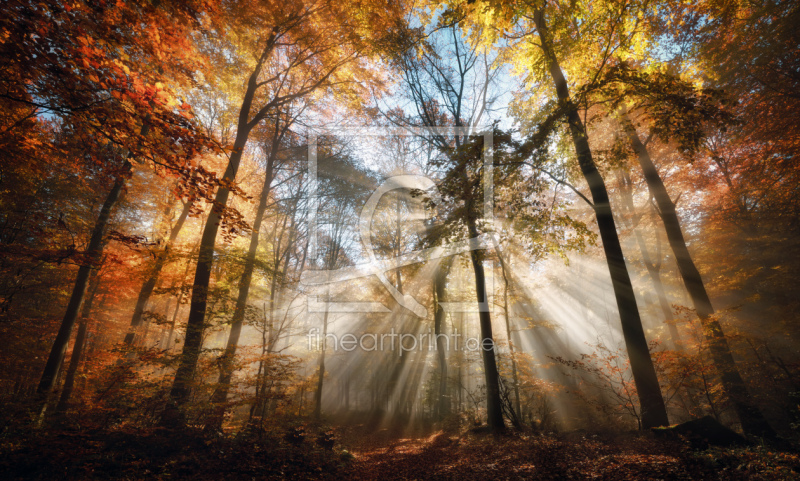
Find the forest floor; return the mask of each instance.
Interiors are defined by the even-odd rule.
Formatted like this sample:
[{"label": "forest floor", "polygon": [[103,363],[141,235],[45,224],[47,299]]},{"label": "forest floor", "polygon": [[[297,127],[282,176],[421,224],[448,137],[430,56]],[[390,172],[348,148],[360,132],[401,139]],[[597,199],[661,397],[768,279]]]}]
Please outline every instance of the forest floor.
[{"label": "forest floor", "polygon": [[655,439],[652,434],[633,433],[603,436],[574,433],[563,435],[510,435],[497,437],[471,434],[454,436],[439,432],[427,437],[394,439],[387,442],[374,442],[374,436],[365,436],[353,446],[354,459],[342,472],[345,478],[370,480],[467,479],[598,480],[688,480],[707,479],[730,480],[783,480],[800,479],[800,457],[797,453],[775,451],[767,447],[729,448],[710,447],[704,450],[692,450],[688,443]]},{"label": "forest floor", "polygon": [[148,431],[119,430],[111,431],[41,430],[0,436],[0,479],[74,480],[95,479],[138,479],[247,480],[276,479],[381,480],[465,479],[618,480],[695,480],[699,479],[740,480],[758,479],[773,480],[800,479],[800,455],[764,447],[691,449],[687,442],[658,439],[647,433],[633,433],[602,436],[579,433],[539,435],[517,433],[498,436],[470,432],[452,433],[438,432],[409,437],[362,426],[334,427],[336,441],[332,448],[315,441],[318,429],[308,429],[306,439],[300,440],[276,434],[244,438],[204,435],[198,431],[175,432],[157,429]]}]

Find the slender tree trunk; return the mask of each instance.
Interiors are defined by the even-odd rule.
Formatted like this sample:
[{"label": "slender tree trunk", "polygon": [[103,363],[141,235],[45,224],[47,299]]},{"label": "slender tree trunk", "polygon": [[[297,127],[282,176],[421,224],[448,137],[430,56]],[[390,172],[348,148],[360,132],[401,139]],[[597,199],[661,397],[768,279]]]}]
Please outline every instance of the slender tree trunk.
[{"label": "slender tree trunk", "polygon": [[[326,305],[323,316],[323,328],[321,348],[319,363],[317,386],[314,396],[314,410],[313,415],[318,421],[321,417],[321,407],[324,382],[325,368],[325,361],[327,342],[328,321],[329,313],[327,305],[330,293],[329,286],[327,287],[325,297]],[[338,242],[341,238],[343,227],[344,224],[337,218],[327,258],[324,264],[326,269],[330,270],[336,267],[342,247]]]},{"label": "slender tree trunk", "polygon": [[739,372],[721,325],[714,315],[714,310],[700,274],[687,248],[675,207],[647,150],[627,115],[623,113],[623,127],[637,156],[649,189],[655,200],[673,252],[686,288],[689,293],[702,326],[716,368],[720,375],[724,389],[732,401],[745,433],[761,437],[774,438],[776,434],[752,400],[745,383]]},{"label": "slender tree trunk", "polygon": [[192,202],[185,202],[179,217],[171,230],[170,235],[164,250],[157,255],[155,264],[150,274],[141,287],[130,325],[130,330],[126,335],[124,339],[124,344],[128,346],[132,345],[135,337],[135,329],[140,325],[142,316],[146,306],[159,278],[160,273],[166,262],[170,249],[175,241],[180,232],[191,209]]},{"label": "slender tree trunk", "polygon": [[[457,353],[457,370],[458,368],[457,377],[457,411],[460,415],[464,410],[464,370],[465,358],[463,348],[458,348]],[[465,315],[463,312],[459,314],[459,327],[461,336],[466,336],[465,327]],[[457,276],[456,279],[458,292],[461,292],[461,276]]]},{"label": "slender tree trunk", "polygon": [[55,410],[57,414],[63,413],[67,410],[74,388],[75,377],[85,346],[88,328],[88,322],[95,296],[100,283],[98,278],[97,271],[94,271],[90,284],[92,284],[91,291],[82,307],[81,320],[73,347],[72,353],[61,393],[60,398]]},{"label": "slender tree trunk", "polygon": [[275,156],[277,152],[277,142],[275,142],[268,159],[264,183],[252,228],[252,232],[247,256],[245,260],[243,272],[239,282],[237,303],[232,318],[230,331],[225,351],[220,361],[220,373],[217,386],[211,398],[211,403],[215,406],[214,413],[206,425],[206,429],[221,429],[227,398],[234,369],[234,361],[245,316],[250,288],[258,249],[261,225],[266,209],[273,178],[273,168]]},{"label": "slender tree trunk", "polygon": [[[503,419],[502,406],[500,395],[499,372],[497,366],[495,348],[493,337],[491,318],[487,293],[482,251],[473,249],[470,253],[475,279],[475,284],[478,304],[483,366],[487,393],[487,420],[489,428],[494,432],[503,431],[505,427]],[[470,238],[477,238],[479,234],[475,220],[468,214],[467,222]]]},{"label": "slender tree trunk", "polygon": [[586,130],[577,108],[570,96],[568,85],[557,59],[545,22],[544,10],[537,10],[534,14],[534,20],[541,41],[541,45],[556,89],[559,101],[567,107],[567,118],[579,165],[591,192],[596,217],[620,315],[623,334],[641,407],[643,428],[648,428],[667,425],[668,419],[665,406],[640,317],[630,277],[625,262],[610,205],[607,190],[602,177],[593,159]]},{"label": "slender tree trunk", "polygon": [[[679,332],[673,318],[673,313],[667,298],[666,292],[661,277],[662,260],[661,241],[660,236],[656,235],[657,246],[655,256],[658,261],[653,261],[644,239],[638,226],[640,216],[636,214],[632,193],[632,183],[628,170],[620,171],[620,188],[623,199],[622,205],[627,209],[630,219],[630,226],[642,255],[642,260],[650,277],[659,302],[660,307],[669,331],[672,344],[676,351],[683,351],[683,345]],[[698,409],[698,403],[694,392],[686,386],[683,386],[682,391],[678,393],[679,399],[685,410],[690,414]],[[685,365],[685,361],[681,361],[681,365]]]},{"label": "slender tree trunk", "polygon": [[630,226],[642,256],[642,260],[651,280],[659,302],[660,307],[669,330],[672,343],[675,349],[682,350],[681,338],[674,321],[671,307],[668,301],[661,277],[662,258],[660,236],[656,236],[657,243],[656,262],[651,258],[649,250],[638,226],[640,216],[637,215],[633,199],[632,184],[629,173],[625,171],[620,171],[620,189],[623,200],[622,204],[627,211],[630,221]]},{"label": "slender tree trunk", "polygon": [[[285,276],[289,256],[287,251],[282,271],[273,268],[270,283],[269,311],[265,302],[263,312],[262,351],[256,378],[256,395],[255,400],[250,410],[250,421],[255,416],[263,416],[262,406],[266,401],[262,399],[262,395],[266,390],[266,377],[268,373],[268,367],[264,360],[265,354],[272,351],[280,335],[273,335],[274,311],[275,301],[278,290],[279,279]],[[284,218],[281,233],[277,237],[278,241],[275,247],[275,254],[273,258],[273,265],[278,265],[280,261],[281,240],[286,227],[286,218]],[[293,210],[288,214],[292,219],[290,230],[294,227],[294,215],[298,206],[296,204]],[[274,238],[277,227],[277,221],[270,237]],[[291,247],[290,241],[287,250]]]},{"label": "slender tree trunk", "polygon": [[[208,291],[210,283],[216,237],[218,232],[221,219],[222,210],[227,204],[229,193],[227,188],[220,187],[203,233],[200,246],[192,291],[190,309],[183,350],[181,356],[180,362],[170,394],[170,404],[176,407],[183,405],[188,399],[190,392],[190,384],[193,377],[199,357],[205,323],[205,313],[208,300]],[[245,134],[241,132],[237,135],[237,139],[224,180],[232,181],[238,168],[246,138]],[[173,409],[169,407],[170,414],[175,414]]]},{"label": "slender tree trunk", "polygon": [[501,266],[504,283],[504,312],[505,316],[506,332],[509,345],[509,350],[511,361],[516,416],[518,420],[522,421],[518,373],[512,337],[511,325],[508,301],[508,297],[510,282],[509,278],[510,274],[502,254],[498,248],[497,253]]},{"label": "slender tree trunk", "polygon": [[78,332],[73,346],[73,350],[60,398],[56,408],[56,413],[63,413],[67,409],[74,387],[74,380],[83,350],[87,332],[87,319],[82,319],[79,325]]},{"label": "slender tree trunk", "polygon": [[[201,241],[199,241],[189,253],[185,270],[183,275],[181,278],[181,288],[177,298],[176,307],[173,313],[167,338],[166,345],[163,349],[170,350],[173,348],[173,341],[176,328],[177,318],[181,309],[181,303],[185,295],[184,291],[186,286],[186,279],[191,269],[192,264],[191,260],[199,251]],[[203,231],[208,218],[207,216],[201,221],[200,231]]]},{"label": "slender tree trunk", "polygon": [[[231,190],[221,185],[216,194],[215,199],[202,235],[192,290],[190,308],[182,354],[169,397],[170,398],[161,420],[163,425],[179,426],[184,423],[179,408],[188,401],[191,390],[190,384],[194,376],[202,345],[202,337],[205,326],[205,316],[208,299],[208,293],[212,272],[215,243],[223,213],[228,201]],[[250,112],[258,87],[258,78],[263,64],[274,46],[275,32],[268,41],[262,56],[248,80],[247,87],[240,109],[236,137],[223,180],[229,183],[234,182],[250,132],[259,119],[250,120]]]},{"label": "slender tree trunk", "polygon": [[436,346],[439,371],[438,401],[436,404],[435,414],[436,418],[441,420],[449,414],[450,410],[450,403],[447,394],[447,383],[448,369],[446,356],[447,356],[446,348],[450,346],[448,341],[445,345],[444,330],[444,326],[446,314],[443,307],[440,303],[445,301],[446,295],[446,282],[449,271],[453,261],[452,257],[441,261],[437,267],[435,279],[435,296],[436,302],[434,320],[434,334],[436,337]]},{"label": "slender tree trunk", "polygon": [[[401,254],[401,198],[400,191],[396,191],[396,204],[395,227],[395,257],[399,257]],[[396,271],[396,287],[398,291],[403,292],[401,270],[399,267]]]},{"label": "slender tree trunk", "polygon": [[661,276],[661,260],[660,237],[657,237],[657,242],[656,257],[660,260],[657,262],[652,262],[649,251],[644,241],[642,234],[636,229],[634,233],[649,275],[654,286],[662,313],[669,330],[672,342],[676,350],[682,350],[683,348],[681,337],[676,325],[671,306],[668,300]]},{"label": "slender tree trunk", "polygon": [[[37,389],[37,393],[41,398],[42,407],[54,386],[55,380],[69,341],[73,327],[83,304],[91,273],[102,256],[104,232],[109,222],[113,208],[121,197],[126,180],[131,168],[130,160],[126,160],[103,204],[92,232],[86,252],[86,262],[80,266],[69,303],[61,325],[48,357],[46,365]],[[142,129],[142,135],[146,135],[148,130],[146,124]]]},{"label": "slender tree trunk", "polygon": [[321,351],[319,361],[317,386],[314,396],[314,408],[313,417],[317,420],[321,418],[321,411],[322,393],[324,384],[326,345],[327,341],[328,319],[328,310],[327,306],[323,315],[323,329],[321,345]]},{"label": "slender tree trunk", "polygon": [[[471,250],[470,255],[474,273],[476,293],[478,304],[481,341],[481,350],[486,390],[487,414],[487,423],[490,430],[496,433],[505,430],[500,393],[500,382],[493,335],[490,309],[487,292],[482,250]],[[474,239],[479,237],[479,231],[477,225],[477,218],[473,212],[474,204],[473,194],[465,169],[461,173],[461,179],[465,189],[465,220],[469,237]],[[456,145],[460,146],[461,140],[456,137]],[[456,125],[460,127],[460,120],[456,117]]]},{"label": "slender tree trunk", "polygon": [[255,379],[256,380],[254,401],[250,408],[249,414],[248,423],[252,425],[255,417],[258,413],[259,407],[262,401],[262,384],[266,384],[262,380],[262,374],[264,374],[266,370],[265,363],[265,356],[268,350],[268,331],[266,314],[264,315],[261,333],[261,354]]}]

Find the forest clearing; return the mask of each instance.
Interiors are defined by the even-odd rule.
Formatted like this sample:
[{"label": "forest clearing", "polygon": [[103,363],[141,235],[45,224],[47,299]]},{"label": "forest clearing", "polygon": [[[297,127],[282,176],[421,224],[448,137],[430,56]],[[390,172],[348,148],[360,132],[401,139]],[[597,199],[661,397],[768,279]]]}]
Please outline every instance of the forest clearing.
[{"label": "forest clearing", "polygon": [[496,0],[7,0],[0,9],[0,479],[796,479],[800,474],[800,3],[774,1]]}]

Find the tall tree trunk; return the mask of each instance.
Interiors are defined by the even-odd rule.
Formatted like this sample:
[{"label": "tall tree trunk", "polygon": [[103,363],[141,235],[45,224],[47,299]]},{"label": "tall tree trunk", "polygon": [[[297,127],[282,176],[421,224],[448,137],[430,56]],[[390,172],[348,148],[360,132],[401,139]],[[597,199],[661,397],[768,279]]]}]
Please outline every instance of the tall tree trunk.
[{"label": "tall tree trunk", "polygon": [[[254,400],[250,407],[248,420],[248,424],[255,426],[254,421],[256,416],[260,416],[260,407],[262,403],[262,385],[266,383],[262,381],[262,375],[265,371],[265,356],[268,351],[268,332],[266,312],[266,308],[265,306],[261,334],[261,354],[255,379],[255,393]],[[262,423],[259,419],[259,425]]]},{"label": "tall tree trunk", "polygon": [[[193,285],[185,338],[179,364],[169,396],[169,401],[160,421],[165,425],[178,426],[184,424],[179,408],[188,401],[191,390],[190,385],[194,376],[202,345],[202,336],[205,326],[205,316],[208,299],[208,293],[212,272],[215,243],[224,211],[231,191],[228,187],[220,186],[216,194],[215,199],[202,235]],[[259,118],[250,119],[250,112],[258,87],[258,80],[263,64],[272,52],[277,33],[273,31],[259,60],[249,78],[238,117],[237,132],[233,147],[226,170],[223,176],[223,181],[229,183],[234,182],[250,132],[261,119]]]},{"label": "tall tree trunk", "polygon": [[91,313],[93,302],[100,283],[96,269],[91,276],[90,284],[92,284],[91,291],[82,307],[81,320],[73,347],[72,353],[59,400],[55,410],[57,414],[65,412],[68,407],[74,387],[75,376],[83,353],[87,337],[88,323],[89,317]]},{"label": "tall tree trunk", "polygon": [[436,345],[439,374],[438,399],[435,410],[435,415],[437,419],[442,419],[448,415],[450,411],[450,403],[447,394],[447,383],[448,369],[446,355],[446,347],[449,347],[449,342],[445,345],[446,338],[444,338],[444,326],[446,314],[441,304],[446,299],[446,282],[453,260],[452,256],[441,261],[437,267],[435,278],[435,298],[436,302],[434,318],[434,334],[436,337]]},{"label": "tall tree trunk", "polygon": [[170,235],[164,250],[157,255],[155,264],[150,274],[141,287],[130,325],[130,330],[126,335],[124,339],[124,344],[128,346],[132,345],[135,335],[135,329],[140,325],[142,316],[146,306],[159,278],[160,273],[166,262],[170,249],[175,241],[180,232],[191,209],[192,202],[190,201],[185,203],[177,221],[171,230]]},{"label": "tall tree trunk", "polygon": [[[37,388],[37,393],[41,398],[41,403],[43,408],[47,397],[53,388],[58,370],[65,353],[73,328],[84,300],[91,272],[102,257],[104,232],[109,222],[112,210],[120,198],[128,175],[131,169],[130,161],[126,160],[102,206],[97,220],[94,226],[86,252],[86,262],[80,266],[69,303],[56,338],[51,348],[45,368]],[[146,135],[148,130],[146,123],[142,130],[142,135]]]},{"label": "tall tree trunk", "polygon": [[[317,386],[314,397],[314,410],[313,415],[318,421],[321,417],[321,409],[325,370],[325,361],[327,341],[328,322],[329,312],[327,303],[330,295],[329,285],[326,289],[325,299],[326,305],[323,317],[323,328],[321,348],[319,363]],[[332,270],[337,266],[342,247],[339,243],[344,225],[341,218],[338,218],[334,227],[331,242],[324,265],[327,270]]]},{"label": "tall tree trunk", "polygon": [[277,136],[275,136],[272,148],[267,160],[265,179],[252,228],[252,232],[247,256],[245,260],[243,272],[239,282],[237,302],[231,321],[231,328],[224,353],[220,361],[220,373],[217,386],[211,398],[211,402],[214,406],[214,413],[206,424],[206,429],[220,430],[224,416],[226,402],[234,369],[234,361],[245,316],[250,288],[258,249],[261,225],[265,213],[273,179],[273,170],[275,155],[278,149]]},{"label": "tall tree trunk", "polygon": [[[641,232],[638,228],[640,215],[636,214],[633,200],[632,189],[633,185],[628,170],[620,171],[621,192],[623,197],[623,205],[629,213],[630,225],[642,255],[642,260],[650,277],[659,302],[660,307],[669,331],[672,344],[676,351],[683,351],[683,346],[681,338],[673,317],[672,309],[669,303],[661,277],[662,258],[661,241],[660,235],[656,235],[656,250],[655,257],[658,261],[653,261]],[[681,403],[688,413],[698,410],[698,403],[694,392],[688,386],[684,386],[678,394]],[[682,365],[686,365],[685,361],[681,361]]]},{"label": "tall tree trunk", "polygon": [[701,323],[716,368],[720,375],[724,389],[730,398],[745,433],[756,436],[774,438],[776,434],[752,400],[746,385],[740,374],[721,326],[714,314],[714,310],[700,274],[687,248],[675,207],[645,146],[641,141],[627,114],[623,113],[622,120],[624,129],[637,156],[649,189],[655,200],[681,275]]},{"label": "tall tree trunk", "polygon": [[510,282],[510,273],[507,269],[506,263],[502,253],[499,248],[496,248],[501,267],[504,283],[504,297],[503,302],[507,337],[509,345],[509,351],[511,360],[513,387],[514,385],[514,393],[515,409],[517,420],[522,421],[520,396],[519,391],[519,382],[517,366],[512,337],[511,324],[509,311],[508,298]]},{"label": "tall tree trunk", "polygon": [[[396,193],[396,204],[395,227],[395,257],[399,258],[401,254],[401,197],[399,189]],[[402,292],[403,290],[401,272],[401,268],[396,269],[396,287],[398,291]]]},{"label": "tall tree trunk", "polygon": [[641,253],[643,262],[651,280],[659,302],[660,307],[669,330],[672,343],[676,350],[682,350],[681,338],[674,321],[671,307],[668,301],[661,277],[661,270],[662,260],[660,236],[656,236],[657,243],[656,262],[651,258],[649,250],[638,226],[640,215],[637,214],[633,200],[632,183],[628,171],[619,171],[620,190],[623,198],[622,204],[627,211],[630,220],[629,224]]},{"label": "tall tree trunk", "polygon": [[[173,341],[176,329],[177,319],[181,309],[183,299],[185,295],[186,280],[191,269],[192,264],[191,259],[199,252],[200,244],[199,240],[194,247],[189,253],[185,270],[181,278],[181,288],[177,298],[176,307],[173,314],[164,349],[168,350],[172,350],[173,346]],[[207,216],[201,221],[200,229],[201,233],[204,229],[208,218]]]},{"label": "tall tree trunk", "polygon": [[[494,432],[499,432],[505,430],[500,393],[500,381],[492,329],[491,314],[489,306],[483,262],[484,255],[482,250],[470,250],[470,257],[474,273],[476,294],[478,305],[481,342],[481,349],[486,389],[487,415],[487,423],[490,430]],[[465,187],[465,220],[469,237],[475,239],[479,237],[479,231],[477,225],[478,218],[474,212],[474,194],[465,169],[460,172],[462,182]],[[457,147],[461,145],[461,139],[456,137],[455,142]],[[461,126],[460,119],[456,117],[456,125]]]},{"label": "tall tree trunk", "polygon": [[542,49],[552,77],[559,101],[567,108],[567,118],[579,166],[588,184],[592,196],[594,209],[620,315],[622,330],[641,407],[643,428],[647,428],[668,425],[667,413],[641,321],[630,277],[625,262],[610,205],[607,190],[602,177],[593,159],[586,130],[578,111],[570,96],[568,85],[557,59],[545,22],[544,10],[540,9],[534,13],[534,20],[540,39]]},{"label": "tall tree trunk", "polygon": [[[505,426],[503,421],[502,406],[500,395],[499,373],[497,366],[495,348],[493,337],[491,317],[487,293],[482,251],[473,249],[470,253],[475,279],[475,285],[479,310],[479,319],[483,366],[487,392],[487,422],[490,429],[495,432],[504,430]],[[479,237],[476,221],[468,214],[467,223],[470,237],[475,238]],[[472,210],[468,207],[468,211]]]}]

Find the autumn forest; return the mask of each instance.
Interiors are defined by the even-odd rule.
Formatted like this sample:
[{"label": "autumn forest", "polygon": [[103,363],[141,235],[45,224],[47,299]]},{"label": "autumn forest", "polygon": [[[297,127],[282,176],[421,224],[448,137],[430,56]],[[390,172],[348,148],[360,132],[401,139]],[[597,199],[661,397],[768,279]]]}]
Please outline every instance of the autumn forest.
[{"label": "autumn forest", "polygon": [[800,479],[800,3],[771,0],[417,0],[7,0],[0,3],[0,479]]}]

